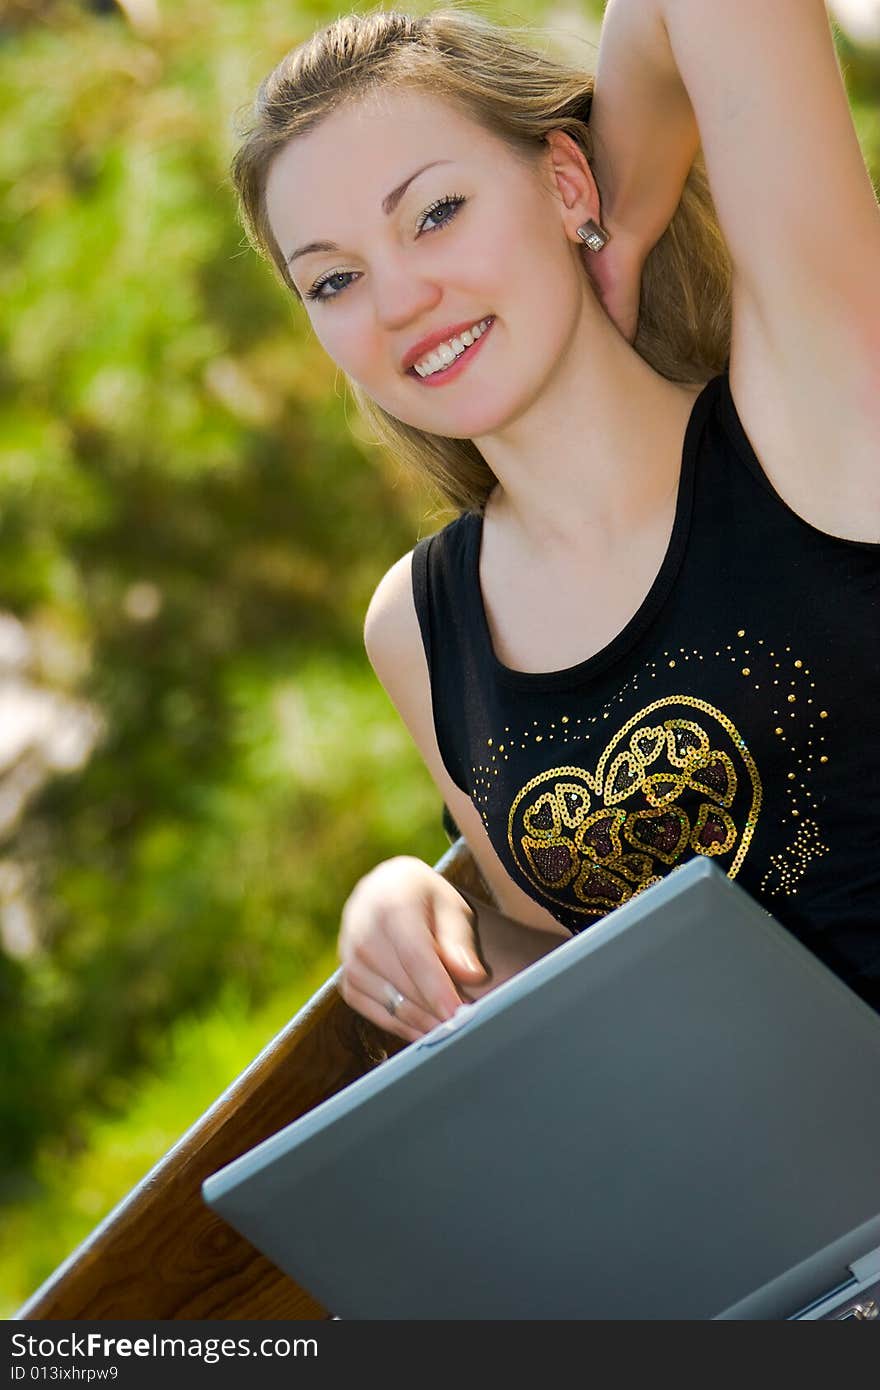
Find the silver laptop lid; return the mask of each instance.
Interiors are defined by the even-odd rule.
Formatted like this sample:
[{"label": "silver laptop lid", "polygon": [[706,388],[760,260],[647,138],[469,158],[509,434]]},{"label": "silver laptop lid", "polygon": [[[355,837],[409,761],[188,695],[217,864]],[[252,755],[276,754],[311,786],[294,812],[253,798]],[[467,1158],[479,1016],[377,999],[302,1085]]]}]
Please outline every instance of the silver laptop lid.
[{"label": "silver laptop lid", "polygon": [[425,1037],[206,1181],[204,1199],[258,1248],[342,1318],[641,1318],[785,1317],[848,1278],[847,1265],[880,1243],[880,1018],[708,859],[695,859],[523,972]]}]

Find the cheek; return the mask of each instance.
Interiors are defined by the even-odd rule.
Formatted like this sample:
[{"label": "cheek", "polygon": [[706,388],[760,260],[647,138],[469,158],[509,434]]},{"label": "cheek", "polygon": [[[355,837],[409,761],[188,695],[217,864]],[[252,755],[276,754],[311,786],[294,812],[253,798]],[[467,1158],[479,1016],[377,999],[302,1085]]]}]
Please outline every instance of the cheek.
[{"label": "cheek", "polygon": [[321,325],[316,328],[317,336],[326,353],[337,366],[358,381],[366,382],[376,373],[382,361],[382,351],[374,320],[364,315],[353,313],[340,305],[323,309]]},{"label": "cheek", "polygon": [[575,326],[580,310],[582,289],[578,281],[579,268],[568,254],[565,244],[547,238],[546,232],[542,240],[519,243],[517,257],[508,267],[509,280],[515,288],[513,298],[518,308],[518,314],[528,327],[530,336],[534,334],[533,349],[551,353],[565,342]]},{"label": "cheek", "polygon": [[456,308],[477,313],[492,312],[502,316],[505,305],[518,298],[521,252],[502,227],[491,220],[488,226],[483,222],[468,229],[468,236],[461,236],[453,242],[451,232],[449,249],[444,251],[441,282],[449,295],[454,296]]}]

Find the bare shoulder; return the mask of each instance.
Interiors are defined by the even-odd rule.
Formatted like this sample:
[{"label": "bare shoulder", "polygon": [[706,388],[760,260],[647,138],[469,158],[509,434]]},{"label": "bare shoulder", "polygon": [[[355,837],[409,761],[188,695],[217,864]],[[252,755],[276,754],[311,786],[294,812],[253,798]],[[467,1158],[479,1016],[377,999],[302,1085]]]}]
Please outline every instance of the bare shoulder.
[{"label": "bare shoulder", "polygon": [[470,798],[451,778],[443,762],[435,732],[429,671],[413,595],[412,550],[393,564],[379,582],[370,601],[364,621],[364,645],[374,671],[407,728],[441,796],[462,833],[475,860],[501,911],[521,923],[557,933],[566,929],[513,881],[493,848],[479,814]]},{"label": "bare shoulder", "polygon": [[[412,571],[413,553],[412,549],[394,563],[379,581],[368,606],[364,622],[364,644],[372,666],[396,706],[399,702],[395,696],[400,688],[413,684],[413,677],[418,675],[420,644],[420,635],[412,588]],[[388,685],[393,682],[394,692]]]}]

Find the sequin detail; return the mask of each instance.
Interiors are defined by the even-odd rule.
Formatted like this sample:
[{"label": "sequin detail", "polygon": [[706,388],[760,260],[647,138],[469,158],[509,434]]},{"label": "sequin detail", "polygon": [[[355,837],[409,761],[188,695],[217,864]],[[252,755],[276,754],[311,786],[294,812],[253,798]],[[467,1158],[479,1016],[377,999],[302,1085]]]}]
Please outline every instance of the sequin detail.
[{"label": "sequin detail", "polygon": [[707,702],[686,694],[660,698],[634,715],[607,744],[594,770],[571,765],[553,767],[532,778],[514,797],[508,817],[508,844],[518,867],[544,901],[593,917],[600,916],[657,882],[690,851],[719,859],[730,854],[730,863],[721,865],[732,879],[738,873],[753,837],[763,798],[761,777],[743,738],[729,718]]},{"label": "sequin detail", "polygon": [[813,819],[805,819],[801,823],[792,842],[780,852],[771,856],[770,866],[761,880],[760,888],[770,896],[796,894],[799,883],[812,860],[830,852],[829,846],[823,842],[818,824]]}]

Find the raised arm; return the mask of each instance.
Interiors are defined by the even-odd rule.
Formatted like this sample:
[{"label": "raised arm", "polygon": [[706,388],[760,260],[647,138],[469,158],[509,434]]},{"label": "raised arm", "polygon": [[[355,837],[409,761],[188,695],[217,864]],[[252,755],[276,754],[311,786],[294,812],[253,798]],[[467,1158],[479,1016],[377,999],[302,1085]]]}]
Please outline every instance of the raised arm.
[{"label": "raised arm", "polygon": [[697,120],[671,48],[658,3],[653,0],[609,0],[602,23],[590,122],[594,143],[594,170],[602,197],[602,222],[617,243],[623,240],[643,260],[670,223],[700,144]]},{"label": "raised arm", "polygon": [[651,247],[670,221],[698,146],[702,143],[710,186],[731,257],[737,291],[749,294],[771,327],[793,332],[806,301],[814,318],[824,312],[851,327],[875,353],[880,309],[880,215],[849,109],[824,0],[618,0],[609,0],[602,25],[591,126],[597,143],[596,173],[610,227]]}]

